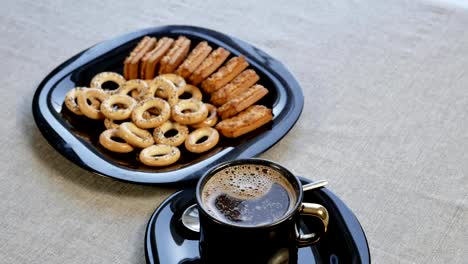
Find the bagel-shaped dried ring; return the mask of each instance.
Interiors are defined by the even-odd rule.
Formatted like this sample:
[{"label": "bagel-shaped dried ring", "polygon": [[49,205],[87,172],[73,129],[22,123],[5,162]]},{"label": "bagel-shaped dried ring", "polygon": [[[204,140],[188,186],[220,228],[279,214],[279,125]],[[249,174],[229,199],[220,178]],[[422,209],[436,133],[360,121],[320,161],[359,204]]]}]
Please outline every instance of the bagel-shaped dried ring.
[{"label": "bagel-shaped dried ring", "polygon": [[[218,143],[219,139],[219,134],[217,130],[213,128],[209,127],[203,127],[197,129],[190,133],[186,139],[185,144],[186,149],[191,152],[197,153],[201,153],[206,151],[214,147]],[[196,142],[203,138],[203,137],[207,137],[207,139],[200,143]]]},{"label": "bagel-shaped dried ring", "polygon": [[123,139],[128,143],[135,147],[144,148],[154,144],[154,140],[151,134],[151,133],[146,130],[138,128],[138,127],[131,122],[125,122],[120,125],[119,130],[119,136]]},{"label": "bagel-shaped dried ring", "polygon": [[218,119],[217,112],[217,108],[210,104],[205,104],[209,112],[209,116],[204,120],[202,122],[191,125],[194,128],[208,127],[212,127],[217,124]]},{"label": "bagel-shaped dried ring", "polygon": [[101,103],[100,109],[103,114],[107,118],[115,120],[121,120],[128,119],[131,115],[133,110],[137,104],[137,101],[131,97],[127,95],[121,94],[112,95]]},{"label": "bagel-shaped dried ring", "polygon": [[162,144],[153,145],[146,148],[141,151],[139,157],[141,162],[149,166],[166,166],[175,163],[180,157],[180,150],[176,147],[168,145]]},{"label": "bagel-shaped dried ring", "polygon": [[107,118],[105,118],[104,121],[104,125],[106,128],[107,129],[119,128],[119,127],[121,123],[130,121],[132,120],[114,120]]},{"label": "bagel-shaped dried ring", "polygon": [[169,81],[176,87],[178,95],[179,97],[184,91],[182,90],[186,83],[186,82],[184,78],[176,74],[168,73],[170,74],[162,74],[157,77],[165,79]]},{"label": "bagel-shaped dried ring", "polygon": [[[168,120],[160,126],[156,128],[153,132],[154,140],[155,138],[156,143],[161,144],[165,144],[173,146],[178,146],[182,144],[185,140],[189,133],[187,126],[181,125],[177,123]],[[170,137],[166,137],[165,135],[169,130],[174,130],[178,131],[176,135]]]},{"label": "bagel-shaped dried ring", "polygon": [[102,146],[107,149],[114,152],[123,153],[127,153],[133,151],[134,149],[130,144],[126,143],[118,142],[112,139],[116,137],[120,138],[118,129],[107,129],[100,134],[99,141]]},{"label": "bagel-shaped dried ring", "polygon": [[[170,114],[171,112],[169,104],[165,100],[158,98],[148,98],[138,103],[134,109],[132,115],[132,120],[138,127],[146,129],[147,128],[154,128],[159,126],[165,122],[170,118]],[[145,112],[152,108],[157,108],[159,114],[154,117],[146,118],[143,116]]]},{"label": "bagel-shaped dried ring", "polygon": [[[181,96],[183,93],[187,93],[191,94],[191,97],[186,99],[194,99],[200,101],[202,100],[202,94],[199,88],[193,85],[187,84],[182,88],[182,92]],[[181,99],[179,95],[179,100],[187,100],[185,99]]]},{"label": "bagel-shaped dried ring", "polygon": [[66,107],[72,112],[77,115],[83,115],[83,113],[81,112],[79,107],[77,103],[77,97],[80,92],[82,88],[78,87],[76,87],[67,92],[64,102]]},{"label": "bagel-shaped dried ring", "polygon": [[186,125],[191,124],[195,124],[201,122],[207,118],[208,114],[208,110],[206,106],[203,102],[192,99],[187,100],[182,100],[173,106],[172,116],[174,120],[180,124]]},{"label": "bagel-shaped dried ring", "polygon": [[110,81],[115,83],[118,85],[117,89],[113,90],[105,90],[112,94],[118,93],[119,90],[123,85],[126,81],[124,77],[122,75],[112,72],[103,72],[98,74],[93,77],[90,83],[90,87],[92,88],[96,88],[103,89],[102,86],[105,83]]},{"label": "bagel-shaped dried ring", "polygon": [[[84,114],[80,111],[79,106],[77,103],[77,99],[78,93],[83,90],[89,88],[83,87],[76,87],[71,90],[66,94],[64,102],[66,107],[71,111],[77,115],[82,115]],[[91,99],[91,106],[94,108],[99,109],[101,103],[99,100],[95,99]]]},{"label": "bagel-shaped dried ring", "polygon": [[[172,107],[174,105],[178,102],[178,98],[177,89],[171,82],[167,80],[162,78],[157,77],[152,81],[151,80],[150,85],[148,91],[144,97],[145,99],[147,98],[158,97],[166,99]],[[159,94],[158,91],[163,91]]]},{"label": "bagel-shaped dried ring", "polygon": [[134,99],[139,100],[146,94],[149,87],[147,83],[147,82],[144,81],[139,79],[135,79],[127,81],[126,81],[121,87],[118,92],[119,94],[123,94],[127,95],[130,94]]},{"label": "bagel-shaped dried ring", "polygon": [[80,110],[83,114],[89,118],[94,119],[102,119],[105,117],[100,110],[100,107],[95,107],[93,101],[97,100],[101,103],[106,100],[110,95],[101,89],[93,88],[83,89],[78,93],[77,100],[78,105]]}]

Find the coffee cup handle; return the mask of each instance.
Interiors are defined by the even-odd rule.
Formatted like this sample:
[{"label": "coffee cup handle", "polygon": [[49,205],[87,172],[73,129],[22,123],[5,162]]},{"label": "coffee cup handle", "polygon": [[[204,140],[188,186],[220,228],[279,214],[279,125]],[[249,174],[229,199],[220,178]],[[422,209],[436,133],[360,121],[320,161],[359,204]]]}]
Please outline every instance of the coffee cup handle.
[{"label": "coffee cup handle", "polygon": [[[329,219],[329,215],[327,209],[321,205],[313,203],[302,203],[300,209],[300,216],[312,216],[317,218],[321,220],[324,227],[324,234],[327,230]],[[301,234],[299,229],[298,224],[295,225],[296,241],[299,247],[304,247],[309,246],[317,242],[321,237],[316,233]]]}]

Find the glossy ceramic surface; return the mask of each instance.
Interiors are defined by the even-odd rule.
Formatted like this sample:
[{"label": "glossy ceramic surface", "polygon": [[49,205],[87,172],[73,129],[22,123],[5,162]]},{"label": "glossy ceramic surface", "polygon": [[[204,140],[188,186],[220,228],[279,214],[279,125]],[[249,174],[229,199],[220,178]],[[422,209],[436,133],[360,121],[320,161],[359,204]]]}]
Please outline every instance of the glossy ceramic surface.
[{"label": "glossy ceramic surface", "polygon": [[[209,29],[187,26],[167,26],[142,30],[106,41],[88,49],[67,60],[48,75],[40,84],[33,99],[33,112],[37,126],[52,146],[64,156],[76,164],[94,173],[126,181],[142,183],[174,183],[195,180],[200,177],[207,168],[228,160],[253,157],[263,152],[280,140],[292,127],[298,119],[303,107],[303,96],[301,88],[293,76],[281,63],[257,48],[243,41]],[[274,120],[258,130],[233,140],[223,138],[218,146],[202,155],[194,155],[183,151],[183,156],[176,164],[161,168],[155,168],[144,166],[136,160],[136,154],[114,154],[101,147],[98,143],[98,136],[104,129],[102,121],[97,122],[72,115],[63,105],[66,92],[76,86],[87,86],[94,75],[103,71],[122,72],[123,60],[144,35],[176,37],[181,34],[189,37],[194,45],[201,40],[206,40],[214,47],[223,47],[230,51],[232,55],[244,55],[260,77],[260,83],[269,89],[269,94],[259,102],[273,109]]]}]

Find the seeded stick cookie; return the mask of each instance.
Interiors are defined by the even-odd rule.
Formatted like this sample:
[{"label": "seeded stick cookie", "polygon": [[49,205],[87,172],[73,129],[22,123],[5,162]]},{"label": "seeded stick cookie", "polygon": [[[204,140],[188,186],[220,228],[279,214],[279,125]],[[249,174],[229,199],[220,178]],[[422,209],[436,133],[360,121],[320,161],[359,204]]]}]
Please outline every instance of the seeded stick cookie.
[{"label": "seeded stick cookie", "polygon": [[215,105],[218,106],[222,105],[236,96],[240,94],[256,83],[259,79],[259,77],[254,70],[250,69],[245,70],[240,74],[232,81],[223,87],[212,93],[210,101]]},{"label": "seeded stick cookie", "polygon": [[216,129],[224,136],[230,138],[235,138],[252,131],[262,126],[272,120],[272,110],[264,106],[260,105],[251,106],[244,111],[233,117],[222,121],[216,125]]},{"label": "seeded stick cookie", "polygon": [[254,85],[246,91],[234,98],[229,101],[220,107],[218,109],[218,114],[222,119],[226,119],[235,115],[241,111],[254,104],[268,93],[267,89],[261,85]]},{"label": "seeded stick cookie", "polygon": [[187,38],[181,35],[175,42],[171,48],[166,55],[162,58],[160,63],[159,74],[173,73],[177,67],[181,64],[186,57],[190,50],[190,45],[191,41]]},{"label": "seeded stick cookie", "polygon": [[141,65],[140,76],[141,79],[153,79],[155,75],[156,67],[160,61],[170,48],[174,40],[171,38],[164,37],[158,41],[154,49],[144,55],[142,59]]},{"label": "seeded stick cookie", "polygon": [[230,54],[231,53],[223,48],[219,48],[214,51],[206,58],[189,78],[189,80],[193,85],[197,85],[214,72],[221,66]]},{"label": "seeded stick cookie", "polygon": [[175,73],[183,77],[184,78],[188,78],[205,59],[209,54],[212,50],[212,47],[208,45],[207,41],[202,41],[192,50],[188,56],[184,61],[178,68]]},{"label": "seeded stick cookie", "polygon": [[152,37],[145,36],[137,45],[135,48],[124,61],[124,76],[126,80],[134,79],[138,79],[140,61],[147,52],[154,48],[157,40],[156,38]]},{"label": "seeded stick cookie", "polygon": [[202,87],[205,92],[211,93],[217,90],[231,81],[245,69],[246,69],[249,65],[243,56],[235,57],[231,59],[222,67],[218,71],[202,82]]}]

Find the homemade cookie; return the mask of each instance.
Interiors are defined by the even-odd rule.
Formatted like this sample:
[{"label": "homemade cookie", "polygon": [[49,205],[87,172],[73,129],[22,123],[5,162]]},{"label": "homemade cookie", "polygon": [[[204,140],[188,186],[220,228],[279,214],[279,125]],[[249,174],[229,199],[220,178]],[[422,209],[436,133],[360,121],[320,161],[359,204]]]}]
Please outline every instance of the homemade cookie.
[{"label": "homemade cookie", "polygon": [[241,111],[247,108],[255,103],[267,94],[268,94],[268,90],[261,85],[254,85],[246,91],[232,99],[218,108],[218,114],[222,119],[226,119],[231,117],[235,115]]},{"label": "homemade cookie", "polygon": [[236,96],[240,94],[256,83],[259,79],[259,77],[254,70],[249,69],[245,70],[240,74],[232,81],[226,85],[219,89],[214,92],[211,96],[210,100],[214,105],[218,106],[222,105]]},{"label": "homemade cookie", "polygon": [[147,52],[154,48],[157,41],[157,38],[145,36],[137,45],[134,49],[124,61],[124,75],[125,79],[129,80],[138,78],[140,61]]},{"label": "homemade cookie", "polygon": [[162,58],[160,63],[159,74],[171,73],[175,71],[175,70],[182,62],[186,57],[190,50],[190,45],[191,41],[187,38],[181,35],[175,42],[167,54]]},{"label": "homemade cookie", "polygon": [[197,85],[214,72],[223,64],[230,54],[230,52],[220,47],[211,53],[200,65],[193,73],[189,78],[189,80],[193,85]]},{"label": "homemade cookie", "polygon": [[248,67],[248,63],[243,56],[235,57],[231,59],[222,67],[218,71],[202,82],[202,88],[206,93],[211,93],[217,90],[231,81],[245,69]]},{"label": "homemade cookie", "polygon": [[141,61],[141,65],[140,76],[141,79],[153,79],[156,71],[156,67],[165,54],[167,53],[174,41],[172,38],[164,37],[158,41],[154,49],[145,54]]},{"label": "homemade cookie", "polygon": [[251,106],[244,111],[240,113],[236,116],[222,121],[216,125],[216,129],[224,136],[230,138],[235,138],[245,134],[254,130],[262,126],[272,120],[273,116],[272,114],[272,110],[264,106],[260,105]]},{"label": "homemade cookie", "polygon": [[208,45],[207,41],[202,41],[192,50],[188,56],[184,61],[178,68],[175,73],[185,78],[189,77],[196,69],[206,58],[212,50],[212,47]]}]

